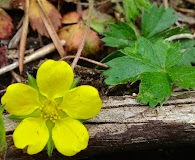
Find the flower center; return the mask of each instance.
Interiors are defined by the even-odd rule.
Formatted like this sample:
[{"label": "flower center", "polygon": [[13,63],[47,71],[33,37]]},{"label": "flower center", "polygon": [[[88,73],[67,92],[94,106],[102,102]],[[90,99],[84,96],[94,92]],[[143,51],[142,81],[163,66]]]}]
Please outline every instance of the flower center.
[{"label": "flower center", "polygon": [[50,120],[54,122],[56,122],[54,121],[61,118],[59,114],[62,110],[61,111],[60,105],[61,104],[54,101],[48,101],[44,103],[43,104],[40,108],[42,114],[41,114],[43,118],[48,119],[46,120]]}]

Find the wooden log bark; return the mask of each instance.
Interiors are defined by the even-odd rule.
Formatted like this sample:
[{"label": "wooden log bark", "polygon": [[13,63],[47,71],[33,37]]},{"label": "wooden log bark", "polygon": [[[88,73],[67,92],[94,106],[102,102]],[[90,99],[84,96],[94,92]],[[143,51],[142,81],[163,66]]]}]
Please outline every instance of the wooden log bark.
[{"label": "wooden log bark", "polygon": [[[118,96],[102,97],[103,101],[103,106],[99,114],[85,123],[85,124],[89,131],[90,137],[88,148],[82,151],[75,156],[67,158],[65,159],[80,159],[88,157],[89,158],[102,153],[129,150],[174,146],[189,144],[195,144],[195,91],[188,91],[186,92],[174,93],[170,99],[160,107],[150,108],[147,106],[140,105],[132,96]],[[48,158],[45,150],[36,155],[30,156],[15,148],[12,139],[12,132],[17,124],[7,119],[5,114],[4,118],[6,125],[8,147],[6,160],[18,160],[16,159],[25,160],[27,159],[32,160],[39,160],[48,159]],[[56,160],[64,158],[64,157],[56,151],[54,151],[53,155],[50,159]]]}]

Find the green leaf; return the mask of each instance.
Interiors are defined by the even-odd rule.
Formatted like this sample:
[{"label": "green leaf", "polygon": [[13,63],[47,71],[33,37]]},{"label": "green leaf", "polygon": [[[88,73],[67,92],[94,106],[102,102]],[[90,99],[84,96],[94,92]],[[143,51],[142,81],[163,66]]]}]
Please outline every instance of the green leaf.
[{"label": "green leaf", "polygon": [[137,97],[137,100],[144,104],[149,104],[150,107],[154,107],[159,104],[162,105],[164,101],[168,99],[171,94],[172,91],[171,82],[167,74],[162,72],[158,72],[148,73],[144,72],[146,73],[141,74],[140,78],[141,80],[139,93]]},{"label": "green leaf", "polygon": [[[129,81],[133,82],[139,79],[141,80],[140,89],[137,100],[144,104],[148,104],[152,107],[156,106],[157,104],[161,104],[170,96],[171,92],[171,80],[168,75],[168,71],[175,67],[176,64],[182,59],[183,55],[180,49],[180,43],[174,43],[162,40],[160,40],[154,43],[151,42],[147,39],[143,37],[139,37],[137,42],[134,43],[134,46],[124,48],[120,50],[125,56],[115,58],[107,62],[107,65],[111,67],[102,73],[106,77],[105,82],[108,85],[114,85],[122,83],[125,83]],[[185,68],[184,70],[181,72],[185,72]]]},{"label": "green leaf", "polygon": [[193,62],[195,65],[195,47],[191,47],[187,49],[186,50],[184,56],[182,60],[183,61],[181,61],[177,64],[181,65],[185,65],[192,66]]},{"label": "green leaf", "polygon": [[189,31],[188,31],[186,26],[182,26],[184,27],[174,27],[170,29],[166,30],[154,35],[155,36],[153,36],[148,39],[152,42],[158,41],[160,39],[165,39],[174,35],[185,33],[189,33]]},{"label": "green leaf", "polygon": [[175,14],[174,13],[172,8],[165,10],[165,8],[162,4],[158,9],[158,6],[154,3],[151,9],[147,13],[146,10],[143,14],[142,23],[141,29],[142,27],[142,32],[143,36],[149,38],[167,29],[171,26],[176,22],[178,16]]},{"label": "green leaf", "polygon": [[101,40],[106,43],[107,46],[115,47],[119,48],[123,48],[128,46],[131,41],[136,40],[136,36],[134,31],[127,23],[123,22],[119,22],[118,24],[110,24],[109,27],[110,31],[105,33],[105,37]]},{"label": "green leaf", "polygon": [[149,1],[147,0],[123,0],[123,4],[125,12],[125,15],[126,21],[131,21],[131,20],[135,21],[135,20],[140,14],[142,12],[145,10],[146,10],[150,9],[151,5]]},{"label": "green leaf", "polygon": [[138,75],[139,75],[144,72],[155,72],[159,71],[159,70],[147,63],[145,63],[140,59],[138,59],[134,57],[127,56],[123,56],[123,57],[116,58],[112,60],[107,63],[110,67],[111,68],[103,72],[103,75],[107,77],[104,82],[108,85],[113,85],[117,84],[124,83],[128,82],[131,78],[133,78]]},{"label": "green leaf", "polygon": [[178,43],[169,43],[170,45],[168,47],[166,61],[166,69],[168,69],[172,67],[178,63],[180,61],[181,61],[184,55],[180,50],[180,44]]},{"label": "green leaf", "polygon": [[0,159],[5,159],[7,145],[6,138],[5,127],[3,119],[3,115],[2,117],[4,109],[4,105],[1,105],[0,108]]},{"label": "green leaf", "polygon": [[[103,75],[107,77],[105,81],[106,84],[111,85],[115,84],[124,83],[137,76],[145,72],[160,72],[163,70],[156,64],[160,64],[157,56],[158,52],[154,52],[153,49],[153,44],[148,40],[142,37],[141,36],[138,40],[137,44],[135,44],[135,49],[137,46],[137,53],[134,52],[135,50],[132,51],[132,49],[128,47],[120,51],[123,53],[127,55],[128,56],[119,57],[112,60],[106,63],[111,67],[107,70],[103,72]],[[162,46],[164,45],[160,45],[158,46]]]},{"label": "green leaf", "polygon": [[[112,53],[108,55],[99,62],[104,63],[105,63],[115,58],[121,57],[126,55],[124,54],[118,50],[118,51]],[[101,70],[105,70],[106,68],[101,66],[97,66],[96,69]]]},{"label": "green leaf", "polygon": [[168,73],[172,81],[177,85],[184,88],[195,88],[195,67],[189,66],[176,66],[168,70]]},{"label": "green leaf", "polygon": [[180,65],[185,65],[192,66],[193,63],[195,63],[195,41],[190,39],[181,39],[177,41],[181,44],[181,49],[184,53],[182,54],[184,54],[183,59],[177,64]]}]

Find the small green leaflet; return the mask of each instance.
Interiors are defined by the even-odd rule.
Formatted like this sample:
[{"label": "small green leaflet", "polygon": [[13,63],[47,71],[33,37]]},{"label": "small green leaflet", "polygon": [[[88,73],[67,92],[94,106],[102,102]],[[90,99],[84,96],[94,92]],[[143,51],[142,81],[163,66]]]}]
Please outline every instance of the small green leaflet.
[{"label": "small green leaflet", "polygon": [[184,66],[176,66],[168,70],[168,73],[171,79],[175,84],[179,86],[187,89],[190,88],[195,88],[195,67],[190,66],[186,66],[182,65]]},{"label": "small green leaflet", "polygon": [[119,22],[118,24],[111,24],[109,25],[110,31],[105,33],[105,37],[101,40],[106,43],[106,45],[113,47],[122,48],[129,46],[129,44],[131,41],[135,41],[136,40],[136,36],[134,31],[127,23],[123,22]]},{"label": "small green leaflet", "polygon": [[147,38],[149,38],[167,29],[173,25],[176,21],[178,17],[176,14],[175,15],[172,8],[170,8],[166,10],[165,11],[165,7],[163,5],[158,8],[158,6],[154,3],[150,11],[149,12],[145,12],[143,13],[142,24],[141,29],[142,27],[142,35]]},{"label": "small green leaflet", "polygon": [[140,90],[139,95],[138,93],[137,100],[139,101],[143,104],[145,104],[149,103],[150,108],[151,107],[155,107],[158,103],[162,104],[164,101],[168,99],[171,94],[172,90],[171,82],[167,74],[163,72],[152,72],[154,73],[148,72],[144,72],[146,73],[141,74],[140,79],[141,79]]},{"label": "small green leaflet", "polygon": [[139,93],[137,97],[137,100],[144,104],[149,103],[150,107],[154,107],[159,104],[163,104],[166,99],[171,95],[171,84],[173,81],[177,85],[186,88],[195,88],[195,67],[187,66],[176,66],[177,63],[182,60],[183,56],[180,51],[180,43],[170,43],[166,41],[160,40],[154,43],[152,43],[147,39],[143,37],[139,37],[137,42],[134,46],[125,48],[120,50],[125,56],[119,57],[109,61],[106,63],[111,67],[102,73],[106,77],[105,82],[108,85],[115,85],[121,83],[125,83],[132,80],[132,79],[141,80]]},{"label": "small green leaflet", "polygon": [[181,39],[177,41],[181,44],[181,51],[185,53],[184,58],[177,64],[181,65],[185,65],[192,66],[192,64],[195,64],[195,40],[189,39]]}]

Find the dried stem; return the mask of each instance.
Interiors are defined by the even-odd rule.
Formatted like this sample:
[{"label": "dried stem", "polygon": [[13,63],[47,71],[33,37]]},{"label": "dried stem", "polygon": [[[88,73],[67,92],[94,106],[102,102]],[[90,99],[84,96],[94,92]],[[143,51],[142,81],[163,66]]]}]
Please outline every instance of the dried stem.
[{"label": "dried stem", "polygon": [[195,33],[193,34],[182,34],[174,35],[170,37],[165,39],[165,40],[169,41],[173,41],[173,40],[185,38],[190,39],[195,39]]},{"label": "dried stem", "polygon": [[24,54],[26,47],[26,41],[28,32],[29,18],[29,0],[26,0],[25,3],[25,7],[24,12],[25,12],[22,28],[22,32],[20,42],[19,50],[19,54],[18,58],[19,56],[18,62],[19,60],[18,64],[19,62],[19,67],[20,75],[23,71],[23,68]]},{"label": "dried stem", "polygon": [[[30,55],[25,57],[24,62],[25,65],[27,63],[33,61],[39,58],[43,57],[48,54],[55,50],[56,49],[54,44],[52,43],[50,44],[49,44],[37,50],[33,53]],[[12,70],[18,67],[18,62],[15,62],[7,66],[0,68],[0,75],[7,72]],[[63,40],[59,41],[61,42],[61,45],[65,45],[65,41]]]},{"label": "dried stem", "polygon": [[[83,57],[80,56],[79,59],[81,59],[87,61],[96,65],[101,66],[106,68],[110,67],[105,64],[94,60],[93,60]],[[75,58],[74,54],[73,56],[66,56],[60,59],[61,60],[68,59]]]},{"label": "dried stem", "polygon": [[42,6],[43,6],[43,5],[40,0],[37,0],[38,4],[39,4],[41,16],[44,24],[53,42],[61,57],[65,56],[65,51],[60,43],[60,40],[55,30],[53,25],[50,20],[45,13]]},{"label": "dried stem", "polygon": [[78,49],[75,57],[73,61],[71,67],[72,65],[73,70],[74,69],[78,61],[80,56],[81,56],[82,51],[85,44],[85,42],[89,28],[90,28],[90,22],[93,9],[93,0],[89,0],[89,7],[87,20],[86,25],[82,38],[81,43]]},{"label": "dried stem", "polygon": [[169,7],[168,0],[163,0],[163,3],[166,9],[170,8]]}]

